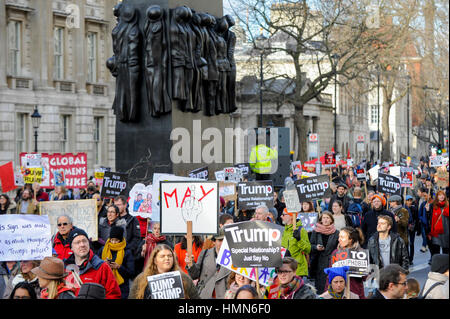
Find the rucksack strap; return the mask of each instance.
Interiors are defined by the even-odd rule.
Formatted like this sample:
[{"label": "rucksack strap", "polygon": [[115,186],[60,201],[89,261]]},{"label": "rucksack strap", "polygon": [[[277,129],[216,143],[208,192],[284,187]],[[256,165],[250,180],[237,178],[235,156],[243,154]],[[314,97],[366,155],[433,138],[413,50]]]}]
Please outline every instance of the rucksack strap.
[{"label": "rucksack strap", "polygon": [[[437,282],[433,284],[426,292],[422,297],[424,300],[428,294],[436,287],[439,285],[443,285],[445,283],[441,282]],[[423,291],[422,292],[423,294]]]}]

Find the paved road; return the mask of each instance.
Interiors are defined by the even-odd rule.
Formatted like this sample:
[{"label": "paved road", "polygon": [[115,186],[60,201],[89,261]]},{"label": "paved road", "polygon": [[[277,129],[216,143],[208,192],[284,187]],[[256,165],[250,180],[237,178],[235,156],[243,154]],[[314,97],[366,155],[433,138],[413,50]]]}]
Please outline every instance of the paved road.
[{"label": "paved road", "polygon": [[410,273],[407,278],[414,278],[419,281],[421,289],[426,281],[428,274],[430,270],[430,266],[428,262],[431,256],[429,250],[424,253],[419,250],[422,246],[422,237],[417,237],[416,235],[415,242],[415,253],[414,257],[413,264],[410,268]]}]

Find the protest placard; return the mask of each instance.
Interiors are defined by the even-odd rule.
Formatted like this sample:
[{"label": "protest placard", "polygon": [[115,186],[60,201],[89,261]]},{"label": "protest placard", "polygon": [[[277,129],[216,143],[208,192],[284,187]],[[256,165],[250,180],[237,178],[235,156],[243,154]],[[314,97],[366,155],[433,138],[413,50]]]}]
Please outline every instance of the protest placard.
[{"label": "protest placard", "polygon": [[401,196],[401,182],[399,177],[392,176],[387,174],[379,173],[378,176],[378,181],[377,188],[378,192],[384,193],[392,195],[397,195]]},{"label": "protest placard", "polygon": [[[216,263],[230,270],[247,278],[251,280],[256,281],[256,270],[254,267],[250,268],[242,267],[238,267],[234,266],[232,261],[230,249],[227,241],[224,237],[221,247],[217,256]],[[259,283],[264,286],[267,286],[271,284],[276,276],[275,267],[262,267],[258,269],[258,275]],[[284,257],[287,248],[281,247],[281,256]]]},{"label": "protest placard", "polygon": [[284,197],[287,210],[290,213],[297,213],[301,211],[302,207],[298,197],[298,194],[296,189],[292,189],[294,190],[285,190],[283,193],[283,197]]},{"label": "protest placard", "polygon": [[151,295],[151,299],[184,299],[184,291],[183,284],[180,271],[175,271],[151,276],[147,276],[148,285]]},{"label": "protest placard", "polygon": [[209,172],[207,165],[206,167],[203,167],[193,170],[188,174],[190,178],[195,178],[204,180],[208,180]]},{"label": "protest placard", "polygon": [[212,181],[160,181],[161,215],[161,234],[181,235],[187,233],[187,222],[192,221],[194,235],[209,234],[218,234],[219,196],[219,191],[218,182]]},{"label": "protest placard", "polygon": [[87,232],[92,241],[96,241],[98,238],[98,217],[96,203],[96,199],[88,199],[84,200],[72,200],[56,201],[40,202],[40,215],[48,215],[51,227],[51,233],[56,235],[57,229],[57,218],[63,214],[72,218],[74,226],[82,229]]},{"label": "protest placard", "polygon": [[111,171],[111,168],[109,167],[102,167],[95,169],[94,174],[94,176],[95,182],[97,186],[101,186],[103,182],[104,174],[107,171]]},{"label": "protest placard", "polygon": [[152,212],[152,185],[145,185],[141,183],[136,183],[132,188],[129,193],[129,213],[134,216],[139,216],[145,218],[151,218]]},{"label": "protest placard", "polygon": [[356,176],[358,180],[362,181],[366,181],[366,172],[364,168],[358,167],[356,169]]},{"label": "protest placard", "polygon": [[223,170],[219,171],[217,171],[213,174],[215,174],[215,177],[216,181],[225,181],[225,174]]},{"label": "protest placard", "polygon": [[401,166],[392,166],[390,167],[389,168],[389,174],[393,176],[400,177],[401,173]]},{"label": "protest placard", "polygon": [[247,221],[245,222],[235,223],[224,226],[224,230],[228,245],[230,249],[231,257],[233,265],[237,267],[280,267],[282,262],[281,255],[281,239],[284,228],[279,225],[262,221]]},{"label": "protest placard", "polygon": [[37,168],[41,167],[41,164],[42,154],[38,153],[28,153],[24,155],[25,164],[24,166],[28,168]]},{"label": "protest placard", "polygon": [[369,251],[366,249],[358,250],[344,249],[340,249],[335,252],[331,257],[331,261],[332,267],[339,267],[350,266],[349,273],[354,276],[364,276],[368,275],[370,270]]},{"label": "protest placard", "polygon": [[413,175],[414,171],[412,167],[409,167],[403,166],[402,165],[400,174],[401,180],[401,186],[403,187],[407,187],[412,188],[413,186]]},{"label": "protest placard", "polygon": [[312,201],[317,199],[321,199],[327,196],[331,193],[330,184],[330,177],[327,175],[321,175],[316,177],[312,177],[295,181],[295,184],[300,202],[308,201]]},{"label": "protest placard", "polygon": [[5,215],[0,215],[0,261],[42,260],[45,257],[52,256],[51,229],[48,216],[17,214],[7,214]]},{"label": "protest placard", "polygon": [[0,175],[1,191],[4,193],[8,192],[15,189],[18,185],[15,181],[15,177],[14,172],[13,165],[12,161],[7,163],[3,165],[0,165]]},{"label": "protest placard", "polygon": [[312,232],[315,228],[315,226],[318,221],[318,213],[314,212],[312,213],[299,213],[298,216],[302,223],[303,228],[308,232]]},{"label": "protest placard", "polygon": [[251,172],[249,163],[238,163],[233,166],[241,170],[241,174],[242,176],[247,175],[249,175]]},{"label": "protest placard", "polygon": [[377,180],[378,178],[378,174],[380,167],[378,164],[377,165],[368,170],[369,175],[373,181]]},{"label": "protest placard", "polygon": [[273,208],[273,186],[272,181],[254,181],[250,182],[241,182],[237,184],[238,200],[238,205],[237,205],[239,209],[254,209],[261,205],[265,205],[269,208]]},{"label": "protest placard", "polygon": [[42,183],[43,171],[43,169],[39,167],[37,168],[33,167],[31,168],[26,168],[23,175],[24,177],[24,183],[28,184],[39,183],[39,184]]},{"label": "protest placard", "polygon": [[302,168],[301,161],[295,161],[291,163],[291,170],[294,175],[301,174],[302,172]]},{"label": "protest placard", "polygon": [[128,196],[127,190],[128,182],[128,174],[123,173],[109,172],[104,173],[103,181],[101,189],[101,198],[113,198],[119,195],[123,195]]},{"label": "protest placard", "polygon": [[339,161],[336,157],[336,154],[333,152],[326,152],[325,155],[324,159],[324,163],[323,167],[326,168],[336,167],[336,162]]},{"label": "protest placard", "polygon": [[65,174],[63,169],[57,169],[59,170],[54,170],[53,172],[55,184],[55,186],[65,186]]},{"label": "protest placard", "polygon": [[224,173],[224,181],[233,182],[240,182],[242,177],[242,173],[240,169],[241,168],[233,167],[227,167],[223,169]]},{"label": "protest placard", "polygon": [[449,174],[445,168],[438,168],[436,174],[436,185],[440,188],[444,188],[448,186],[449,184]]},{"label": "protest placard", "polygon": [[430,167],[440,167],[444,165],[444,161],[443,156],[431,156],[429,157],[430,163]]},{"label": "protest placard", "polygon": [[[65,184],[67,188],[87,188],[87,153],[79,153],[75,154],[69,153],[63,154],[57,153],[51,154],[43,153],[41,154],[40,166],[43,170],[42,177],[42,181],[40,184],[42,188],[53,188],[56,186],[53,171],[62,169],[64,170]],[[28,168],[29,160],[27,163],[27,153],[20,153],[21,166],[25,169]],[[37,160],[30,164],[33,165],[37,164]]]}]

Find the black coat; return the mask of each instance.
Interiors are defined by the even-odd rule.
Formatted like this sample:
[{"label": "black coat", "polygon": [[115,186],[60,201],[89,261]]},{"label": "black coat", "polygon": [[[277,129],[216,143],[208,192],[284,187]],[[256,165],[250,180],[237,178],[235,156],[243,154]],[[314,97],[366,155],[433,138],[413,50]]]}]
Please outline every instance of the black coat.
[{"label": "black coat", "polygon": [[387,299],[378,291],[380,290],[376,289],[375,293],[372,295],[370,299],[380,299],[382,300]]},{"label": "black coat", "polygon": [[127,212],[128,213],[124,216],[119,218],[124,219],[125,219],[126,223],[126,236],[127,248],[130,249],[131,253],[135,256],[141,253],[138,250],[141,241],[141,237],[140,226],[138,219],[134,216],[131,215]]},{"label": "black coat", "polygon": [[373,209],[372,209],[367,212],[364,217],[361,225],[361,229],[363,233],[365,238],[365,242],[363,246],[363,248],[367,247],[368,239],[374,234],[378,231],[376,229],[378,221],[378,216],[382,215],[386,215],[392,218],[393,224],[392,228],[391,229],[391,233],[395,232],[396,234],[397,230],[397,224],[394,217],[393,213],[390,212],[384,209],[377,211]]},{"label": "black coat", "polygon": [[[329,235],[326,245],[324,244],[323,239],[323,235],[315,231],[311,232],[310,244],[311,242],[310,265],[310,277],[315,279],[315,286],[319,295],[323,293],[326,285],[327,275],[324,271],[324,269],[329,267],[331,258],[332,252],[337,248],[339,235],[339,231],[336,230],[333,234]],[[326,250],[320,251],[316,250],[318,244],[324,245]]]},{"label": "black coat", "polygon": [[[399,265],[407,271],[409,267],[409,260],[408,249],[405,243],[401,237],[396,233],[391,232],[390,235],[391,240],[390,243],[390,263],[393,264],[394,263]],[[377,232],[368,240],[368,247],[370,259],[370,263],[377,265],[380,269],[384,266],[380,252],[379,245],[379,233]]]}]

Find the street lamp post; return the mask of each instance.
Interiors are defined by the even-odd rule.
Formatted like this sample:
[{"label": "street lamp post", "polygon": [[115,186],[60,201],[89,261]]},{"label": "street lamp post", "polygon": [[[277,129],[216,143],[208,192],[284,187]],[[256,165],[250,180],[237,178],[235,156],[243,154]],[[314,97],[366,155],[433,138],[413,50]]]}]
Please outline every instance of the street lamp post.
[{"label": "street lamp post", "polygon": [[35,143],[34,152],[37,153],[38,151],[37,142],[38,136],[38,132],[37,132],[40,125],[41,116],[39,113],[36,105],[33,113],[31,116],[32,125],[34,129],[34,133]]},{"label": "street lamp post", "polygon": [[377,160],[381,159],[380,158],[380,70],[377,66]]},{"label": "street lamp post", "polygon": [[331,56],[333,64],[334,72],[334,99],[334,149],[336,153],[337,151],[337,67],[340,56],[337,54],[335,54]]},{"label": "street lamp post", "polygon": [[263,66],[263,62],[265,41],[267,40],[267,36],[266,38],[262,33],[256,38],[256,46],[260,53],[260,89],[259,93],[260,105],[260,112],[259,127],[263,127],[263,89],[264,83]]}]

